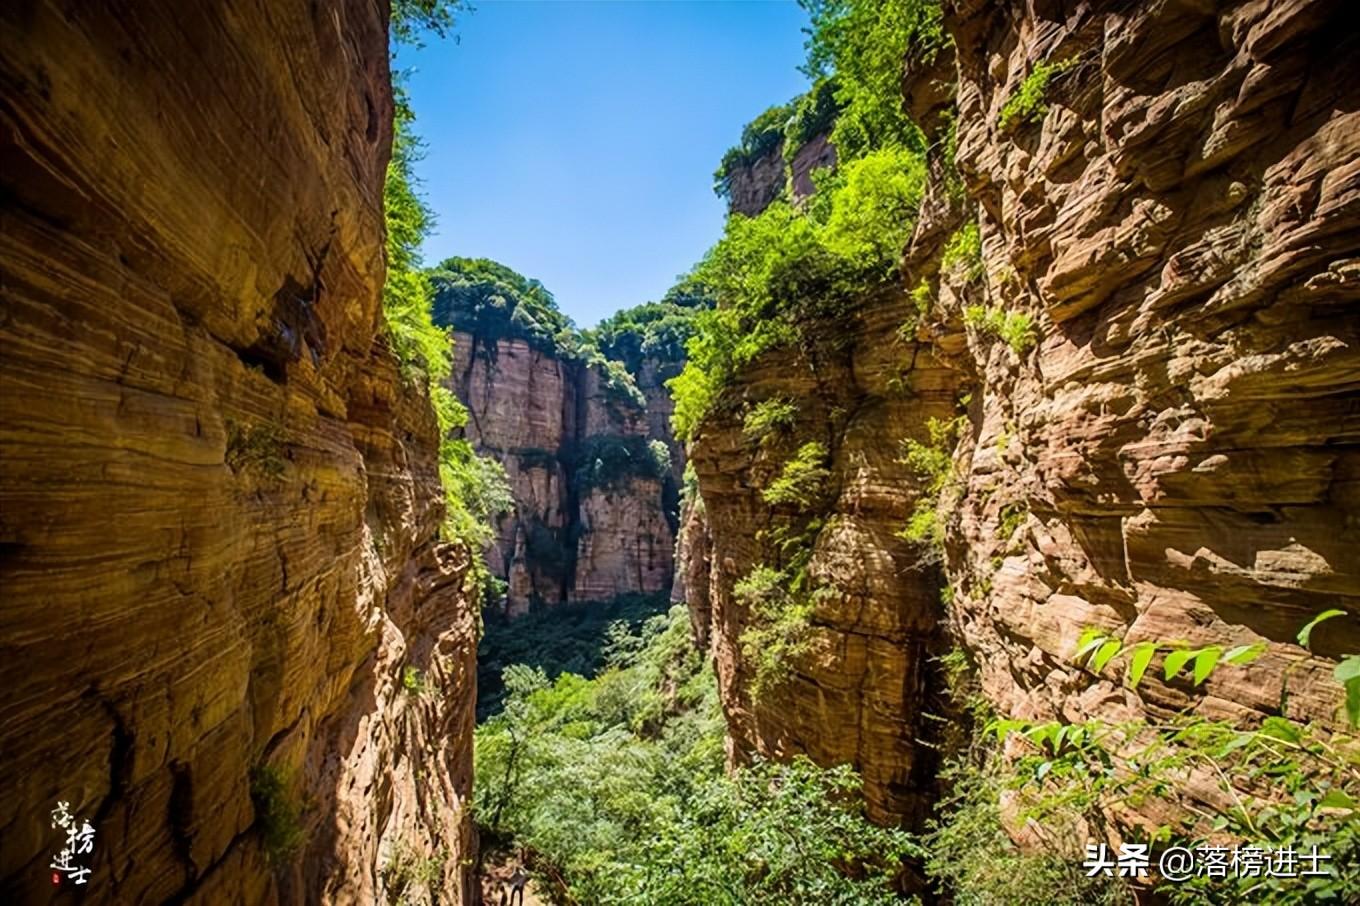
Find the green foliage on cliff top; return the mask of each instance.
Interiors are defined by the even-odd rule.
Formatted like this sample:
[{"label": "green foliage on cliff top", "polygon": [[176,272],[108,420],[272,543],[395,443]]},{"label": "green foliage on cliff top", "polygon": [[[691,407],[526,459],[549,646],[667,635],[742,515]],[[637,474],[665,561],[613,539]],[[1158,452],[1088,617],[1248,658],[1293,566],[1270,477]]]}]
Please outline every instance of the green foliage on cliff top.
[{"label": "green foliage on cliff top", "polygon": [[777,200],[757,217],[731,216],[722,239],[709,251],[694,273],[717,297],[717,308],[696,313],[684,372],[669,383],[676,405],[673,423],[678,436],[689,439],[736,372],[766,350],[799,342],[807,325],[844,315],[862,294],[889,281],[913,225],[923,189],[924,167],[916,153],[897,147],[879,150],[844,167],[827,185],[824,197],[803,212]]},{"label": "green foliage on cliff top", "polygon": [[671,468],[669,448],[662,442],[638,436],[592,436],[584,440],[577,453],[576,479],[579,490],[584,493],[592,489],[610,490],[625,487],[632,478],[663,480]]},{"label": "green foliage on cliff top", "polygon": [[545,352],[572,358],[578,350],[579,342],[573,322],[558,310],[554,297],[539,280],[526,277],[500,263],[484,258],[451,257],[440,263],[430,274],[435,293],[434,318],[442,326],[488,338],[516,337]]},{"label": "green foliage on cliff top", "polygon": [[898,902],[888,884],[904,855],[920,853],[903,833],[865,821],[856,794],[858,779],[846,766],[823,771],[802,758],[787,765],[759,764],[728,775],[723,770],[723,727],[713,670],[691,643],[688,613],[678,607],[645,623],[640,631],[618,631],[610,641],[607,667],[591,680],[565,673],[552,683],[539,671],[521,665],[505,671],[506,709],[478,728],[476,744],[476,815],[486,831],[528,848],[564,882],[572,902],[736,906],[747,903],[885,904]]},{"label": "green foliage on cliff top", "polygon": [[834,78],[818,78],[810,90],[792,102],[792,113],[785,126],[783,152],[786,162],[791,162],[802,147],[819,135],[830,133],[840,111],[840,105],[836,98],[837,84]]},{"label": "green foliage on cliff top", "polygon": [[621,362],[636,379],[640,375],[646,358],[658,364],[658,377],[663,380],[673,377],[682,367],[685,356],[685,345],[694,332],[694,317],[698,310],[712,307],[713,299],[708,289],[692,276],[686,276],[667,292],[660,301],[645,303],[616,313],[585,333],[585,342],[606,358]]},{"label": "green foliage on cliff top", "polygon": [[744,127],[740,143],[726,151],[714,175],[714,192],[723,198],[730,194],[731,177],[737,169],[752,166],[761,158],[774,151],[783,139],[785,127],[794,111],[793,102],[769,107]]},{"label": "green foliage on cliff top", "polygon": [[903,61],[909,54],[927,61],[948,44],[938,0],[904,0],[888,3],[872,0],[800,0],[812,20],[807,46],[808,58],[804,71],[812,78],[836,77],[835,100],[840,109],[831,138],[841,161],[852,160],[876,149],[896,145],[922,150],[921,134],[904,114],[902,92]]}]

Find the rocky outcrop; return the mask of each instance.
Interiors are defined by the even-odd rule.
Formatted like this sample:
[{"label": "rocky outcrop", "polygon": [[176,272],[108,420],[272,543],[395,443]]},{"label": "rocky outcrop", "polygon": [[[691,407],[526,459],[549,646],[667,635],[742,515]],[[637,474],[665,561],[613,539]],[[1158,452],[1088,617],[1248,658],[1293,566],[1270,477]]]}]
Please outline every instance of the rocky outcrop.
[{"label": "rocky outcrop", "polygon": [[[1330,657],[1360,649],[1360,623],[1348,618],[1320,628],[1312,659],[1293,642],[1298,628],[1326,607],[1360,612],[1358,473],[1360,459],[1360,100],[1354,24],[1340,3],[1145,4],[1105,14],[1081,5],[1060,12],[975,4],[949,23],[957,45],[959,162],[981,231],[983,276],[975,283],[949,276],[940,294],[943,321],[970,304],[1033,317],[1037,344],[1020,354],[974,324],[957,363],[974,386],[967,434],[956,452],[959,506],[948,530],[953,632],[975,653],[986,694],[1003,712],[1024,717],[1156,714],[1191,704],[1206,715],[1250,719],[1279,710],[1284,672],[1290,670],[1284,712],[1299,719],[1334,720],[1342,691],[1330,680]],[[1220,670],[1193,696],[1188,682],[1148,679],[1135,693],[1120,685],[1114,664],[1098,678],[1068,662],[1085,626],[1098,626],[1124,639],[1270,645],[1250,668]],[[1012,92],[1042,63],[1061,64],[1040,108],[1024,118],[1002,116]]]},{"label": "rocky outcrop", "polygon": [[675,464],[656,466],[648,440],[677,448],[669,427],[670,398],[660,379],[667,369],[648,359],[645,373],[659,378],[643,386],[646,405],[613,384],[600,366],[561,356],[519,337],[486,337],[455,330],[456,366],[450,387],[470,411],[465,434],[478,451],[504,464],[516,506],[497,522],[497,537],[485,553],[491,572],[507,582],[505,613],[514,617],[535,606],[574,601],[607,601],[621,594],[658,592],[668,590],[673,572]]},{"label": "rocky outcrop", "polygon": [[[899,440],[923,432],[927,419],[952,413],[956,376],[926,349],[914,354],[895,337],[906,302],[895,292],[866,300],[852,322],[828,325],[828,334],[799,352],[777,351],[765,356],[725,393],[726,406],[707,421],[690,452],[702,492],[704,527],[687,522],[686,537],[708,538],[707,593],[697,587],[704,573],[689,549],[681,555],[691,565],[686,593],[711,607],[708,633],[716,664],[733,757],[807,755],[824,764],[851,763],[862,775],[870,815],[879,821],[918,823],[929,814],[934,760],[917,742],[935,732],[924,716],[933,694],[930,657],[946,650],[940,615],[938,566],[917,547],[895,537],[922,490],[922,483],[899,459]],[[815,597],[810,650],[794,662],[790,678],[756,698],[751,691],[753,669],[743,654],[741,639],[754,618],[733,587],[758,566],[782,567],[789,557],[788,535],[800,533],[811,537],[810,578],[828,592]],[[766,505],[761,496],[794,450],[808,441],[822,441],[830,452],[827,504],[817,515],[824,524],[817,530]],[[774,443],[751,440],[743,430],[743,417],[753,404],[777,398],[798,400],[797,423]],[[901,381],[907,367],[915,378],[909,390]],[[834,334],[854,336],[850,346],[837,343]]]},{"label": "rocky outcrop", "polygon": [[835,167],[836,154],[827,134],[813,136],[798,149],[791,160],[786,163],[784,153],[784,141],[780,141],[769,151],[750,162],[736,164],[730,173],[727,192],[729,212],[755,217],[787,191],[787,197],[796,203],[810,197],[815,191],[811,173],[817,169]]},{"label": "rocky outcrop", "polygon": [[464,861],[474,854],[468,813],[475,634],[465,550],[435,541],[442,516],[434,416],[421,390],[403,382],[379,329],[384,271],[382,193],[392,117],[386,25],[378,4],[325,0],[319,3],[139,4],[136,9],[20,2],[0,12],[0,120],[3,124],[0,358],[0,576],[5,598],[0,677],[6,692],[0,738],[0,883],[6,903],[78,899],[69,877],[54,888],[49,864],[63,844],[48,815],[61,800],[96,829],[83,901],[129,903],[373,902],[405,893],[409,901],[467,902]]},{"label": "rocky outcrop", "polygon": [[[712,548],[703,615],[717,663],[734,758],[806,752],[822,763],[847,761],[863,772],[870,811],[877,819],[919,819],[932,793],[927,712],[943,713],[928,657],[949,644],[961,645],[980,667],[983,691],[1002,715],[1044,719],[1160,715],[1193,703],[1203,714],[1251,720],[1278,711],[1288,670],[1287,715],[1333,722],[1342,692],[1329,675],[1335,656],[1360,649],[1360,626],[1352,618],[1322,624],[1311,656],[1293,642],[1299,626],[1326,607],[1360,611],[1356,513],[1360,450],[1360,319],[1356,306],[1360,256],[1360,119],[1354,31],[1337,3],[1137,4],[1105,13],[1088,4],[966,3],[945,12],[956,50],[907,66],[907,108],[932,138],[931,186],[903,266],[906,293],[862,299],[852,319],[824,328],[839,339],[768,354],[740,373],[692,447]],[[740,640],[752,617],[733,588],[752,569],[782,556],[771,530],[794,524],[759,496],[795,446],[816,439],[830,451],[830,502],[818,515],[808,575],[831,591],[814,599],[812,648],[795,659],[791,678],[757,701]],[[1092,625],[1125,639],[1270,646],[1252,666],[1217,671],[1202,688],[1148,677],[1135,693],[1118,682],[1115,663],[1098,677],[1070,663],[1078,635]],[[924,490],[920,476],[897,460],[902,439],[930,444],[929,420],[961,419],[942,507],[945,557],[896,537]],[[752,405],[778,396],[798,403],[797,425],[774,447],[744,437],[741,420]],[[940,272],[941,251],[955,230],[977,222],[982,253]],[[1039,105],[1002,112],[1021,84],[1046,62],[1054,68]],[[941,151],[951,119],[957,122],[962,189],[951,189]],[[703,570],[686,571],[692,601]]]}]

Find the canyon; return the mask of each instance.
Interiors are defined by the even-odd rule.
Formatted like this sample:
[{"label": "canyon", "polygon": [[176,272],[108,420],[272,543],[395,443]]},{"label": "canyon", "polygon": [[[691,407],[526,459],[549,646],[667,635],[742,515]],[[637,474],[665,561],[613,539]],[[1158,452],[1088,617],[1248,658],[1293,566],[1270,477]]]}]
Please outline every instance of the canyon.
[{"label": "canyon", "polygon": [[[1190,713],[1252,726],[1277,715],[1340,733],[1338,663],[1360,644],[1360,28],[1338,0],[1119,4],[962,0],[942,5],[940,43],[909,48],[900,73],[903,108],[924,136],[925,194],[893,277],[740,366],[684,444],[671,428],[680,356],[638,353],[617,361],[537,332],[466,319],[436,267],[434,321],[449,331],[454,371],[434,387],[400,361],[384,321],[384,187],[393,141],[394,100],[387,5],[359,0],[108,6],[21,1],[0,11],[0,579],[0,789],[0,895],[7,903],[480,903],[472,803],[477,650],[481,624],[478,557],[505,591],[487,604],[504,616],[661,592],[687,608],[694,643],[713,659],[729,769],[802,755],[858,772],[869,819],[921,832],[938,809],[950,733],[973,733],[944,660],[956,651],[972,666],[978,696],[1001,719],[1120,722]],[[504,468],[513,502],[481,552],[446,536],[437,391],[450,391],[468,410],[456,433]],[[1140,685],[1072,657],[1090,629],[1123,641],[1262,647],[1252,663],[1193,680],[1150,671]],[[743,586],[763,568],[790,569],[800,555],[810,587],[808,629],[778,682],[764,683],[750,637],[762,620]],[[731,212],[753,218],[775,203],[815,204],[812,170],[837,163],[825,130],[787,157],[781,144],[738,167],[727,192]],[[51,887],[57,802],[98,827],[87,888]],[[804,449],[824,451],[816,497],[794,503],[770,493]],[[1227,809],[1218,778],[1202,769],[1179,795],[1178,809]],[[1125,825],[1156,826],[1167,806],[1163,799],[1126,808]],[[1298,628],[1329,608],[1345,611],[1297,645]],[[787,417],[757,432],[755,414],[776,409]],[[903,889],[928,887],[911,864]]]}]

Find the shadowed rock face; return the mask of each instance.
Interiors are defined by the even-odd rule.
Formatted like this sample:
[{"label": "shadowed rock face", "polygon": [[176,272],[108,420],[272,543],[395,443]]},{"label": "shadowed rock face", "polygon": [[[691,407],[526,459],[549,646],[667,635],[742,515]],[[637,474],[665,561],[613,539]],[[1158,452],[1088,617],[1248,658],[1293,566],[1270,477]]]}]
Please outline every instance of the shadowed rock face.
[{"label": "shadowed rock face", "polygon": [[[682,550],[687,589],[712,640],[735,756],[807,752],[820,762],[849,761],[864,771],[870,811],[879,817],[919,817],[931,794],[917,733],[937,687],[922,658],[952,641],[979,664],[984,692],[1000,713],[1030,718],[1159,715],[1194,702],[1205,715],[1253,718],[1278,710],[1288,669],[1287,715],[1333,722],[1343,693],[1329,675],[1335,656],[1360,649],[1360,625],[1339,619],[1319,627],[1313,658],[1292,642],[1299,627],[1323,608],[1360,609],[1360,308],[1360,87],[1355,27],[1339,2],[1263,4],[1136,4],[1105,14],[1088,5],[959,3],[945,17],[957,48],[926,67],[909,60],[905,90],[911,114],[940,140],[945,106],[957,98],[963,195],[951,201],[939,158],[903,271],[907,288],[926,282],[933,308],[913,336],[894,346],[891,336],[913,311],[905,296],[865,299],[854,322],[840,325],[842,347],[771,353],[740,375],[692,449],[708,523],[684,533],[712,545],[707,572]],[[759,494],[790,450],[768,451],[741,438],[741,407],[775,395],[799,402],[798,440],[821,439],[832,453],[834,496],[809,569],[838,589],[815,609],[813,646],[784,686],[755,703],[739,639],[751,619],[731,592],[737,579],[778,554],[757,536],[773,516]],[[1137,694],[1121,687],[1112,664],[1101,679],[1068,661],[1083,628],[1097,625],[1124,638],[1270,646],[1250,667],[1220,670],[1192,697],[1187,682],[1146,679]],[[900,439],[927,440],[925,418],[966,414],[945,502],[945,574],[924,566],[930,553],[894,538],[919,493],[919,478],[895,460]],[[1000,122],[1001,109],[1036,63],[1072,60],[1031,118]],[[964,318],[966,305],[1031,316],[1037,343],[1019,352]],[[981,227],[981,276],[940,272],[940,250],[954,229],[975,218]],[[942,577],[954,595],[950,609],[938,602]]]},{"label": "shadowed rock face", "polygon": [[[462,548],[435,543],[442,509],[436,466],[436,425],[424,394],[403,383],[379,329],[383,260],[382,188],[391,135],[386,25],[379,5],[363,2],[142,3],[110,13],[106,4],[20,2],[0,12],[0,294],[0,584],[0,685],[5,691],[0,736],[0,883],[8,903],[51,897],[50,859],[61,847],[48,815],[60,799],[97,828],[87,901],[129,903],[372,902],[388,895],[392,853],[447,856],[435,884],[442,902],[460,902],[467,891],[459,861],[473,850],[463,804],[469,792],[475,637]],[[280,813],[301,805],[302,844],[268,865],[250,778],[265,764],[281,779]],[[425,695],[402,686],[406,667],[415,668]]]},{"label": "shadowed rock face", "polygon": [[[666,591],[672,578],[675,529],[669,509],[679,475],[675,442],[668,423],[673,404],[662,382],[674,373],[670,364],[645,359],[637,381],[646,401],[645,407],[610,390],[597,367],[562,359],[519,338],[482,336],[455,331],[456,364],[450,387],[468,408],[467,437],[479,452],[504,464],[516,506],[497,522],[497,537],[485,553],[490,570],[507,582],[505,609],[510,616],[526,613],[533,604],[610,600],[621,594]],[[672,470],[665,474],[624,474],[602,485],[588,485],[578,473],[594,444],[634,443],[633,454],[645,454],[648,439],[664,442],[672,451]]]}]

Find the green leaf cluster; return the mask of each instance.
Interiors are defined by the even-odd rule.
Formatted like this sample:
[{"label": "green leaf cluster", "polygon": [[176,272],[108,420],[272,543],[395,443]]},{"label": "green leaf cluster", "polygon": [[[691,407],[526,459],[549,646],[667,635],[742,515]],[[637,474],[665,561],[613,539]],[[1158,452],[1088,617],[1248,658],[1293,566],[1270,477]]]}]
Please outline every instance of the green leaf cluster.
[{"label": "green leaf cluster", "polygon": [[771,397],[756,404],[745,415],[743,421],[743,435],[746,440],[754,442],[763,442],[770,438],[786,434],[791,431],[796,421],[798,409],[797,403],[782,397]]},{"label": "green leaf cluster", "polygon": [[905,439],[901,442],[902,457],[898,461],[908,467],[925,483],[906,525],[898,536],[907,541],[928,546],[935,557],[941,553],[944,541],[944,528],[938,514],[941,497],[954,476],[953,448],[967,418],[960,416],[952,419],[931,418],[927,420],[927,440]]},{"label": "green leaf cluster", "polygon": [[874,0],[799,0],[811,16],[805,73],[815,79],[835,77],[834,97],[839,110],[831,138],[841,161],[853,160],[873,150],[895,145],[919,151],[923,149],[921,134],[904,113],[902,99],[902,66],[909,56],[926,62],[949,44],[939,0],[902,0],[888,4]]},{"label": "green leaf cluster", "polygon": [[1037,343],[1037,332],[1032,316],[1025,312],[1006,311],[998,307],[978,305],[968,305],[964,311],[964,323],[986,335],[996,337],[1006,343],[1017,356],[1022,356]]},{"label": "green leaf cluster", "polygon": [[576,484],[583,493],[595,488],[609,490],[625,487],[633,478],[661,480],[671,471],[670,449],[662,442],[638,436],[598,435],[583,440],[577,453]]},{"label": "green leaf cluster", "polygon": [[724,235],[696,268],[695,276],[714,294],[718,307],[695,314],[685,370],[668,383],[676,404],[673,426],[680,438],[691,439],[734,375],[764,351],[806,340],[809,326],[845,315],[864,293],[889,281],[913,226],[924,185],[924,166],[916,153],[890,147],[845,166],[816,204],[803,212],[777,200],[756,217],[734,215],[728,219]]},{"label": "green leaf cluster", "polygon": [[783,140],[784,131],[794,111],[792,102],[769,107],[743,128],[740,143],[728,149],[723,156],[714,175],[714,193],[725,198],[730,195],[731,180],[736,170],[753,166],[758,160],[774,151]]},{"label": "green leaf cluster", "polygon": [[829,454],[824,444],[814,441],[802,445],[792,457],[784,463],[780,474],[762,491],[762,499],[772,506],[790,506],[801,512],[815,510],[825,501],[831,476],[828,466]]},{"label": "green leaf cluster", "polygon": [[1054,78],[1072,68],[1080,61],[1074,57],[1056,62],[1044,61],[1036,64],[1002,106],[998,118],[998,125],[1002,128],[1007,128],[1017,122],[1040,122],[1049,110],[1046,100],[1050,84]]},{"label": "green leaf cluster", "polygon": [[691,644],[688,613],[679,606],[634,628],[612,633],[607,664],[593,679],[563,673],[553,682],[540,670],[520,665],[506,668],[504,709],[478,728],[476,742],[476,814],[485,831],[532,850],[538,864],[548,866],[570,901],[589,903],[713,904],[778,903],[896,903],[889,884],[905,855],[919,852],[902,832],[876,827],[865,819],[855,794],[858,780],[846,766],[825,771],[800,758],[790,765],[757,764],[728,775],[723,770],[723,724],[712,667]]},{"label": "green leaf cluster", "polygon": [[[383,310],[387,333],[405,379],[422,387],[431,400],[440,432],[439,473],[445,496],[444,537],[463,541],[477,552],[492,538],[492,519],[512,506],[506,475],[498,462],[477,455],[468,442],[453,435],[465,422],[468,413],[444,384],[452,370],[452,346],[448,332],[434,321],[434,289],[430,278],[421,269],[420,244],[433,227],[434,216],[416,190],[414,164],[419,155],[419,142],[413,131],[414,115],[398,87],[392,156],[386,176],[384,198],[387,233],[387,271],[383,294]],[[479,578],[485,581],[489,575],[480,557],[473,559]],[[435,14],[444,6],[425,4]]]}]

